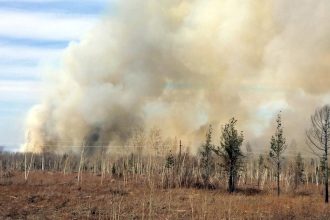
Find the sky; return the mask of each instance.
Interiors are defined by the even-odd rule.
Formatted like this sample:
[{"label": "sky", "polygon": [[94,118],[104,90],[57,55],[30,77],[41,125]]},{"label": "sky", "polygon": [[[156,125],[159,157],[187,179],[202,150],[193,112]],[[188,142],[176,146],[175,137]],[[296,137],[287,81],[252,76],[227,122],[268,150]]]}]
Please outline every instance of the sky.
[{"label": "sky", "polygon": [[40,101],[41,95],[41,83],[44,73],[48,68],[57,64],[65,48],[73,41],[77,41],[101,19],[103,14],[109,9],[107,6],[107,0],[0,0],[0,146],[5,146],[7,150],[14,150],[19,148],[24,141],[24,120],[29,109]]},{"label": "sky", "polygon": [[[330,4],[328,0],[313,1],[305,0],[272,0],[268,1],[240,0],[207,1],[203,0],[149,0],[145,1],[137,0],[14,0],[8,1],[0,0],[0,146],[5,145],[10,150],[22,149],[36,151],[63,151],[69,147],[82,145],[84,141],[94,146],[112,146],[130,144],[136,135],[136,128],[144,128],[146,133],[160,126],[165,139],[179,137],[187,146],[191,146],[197,151],[210,123],[218,130],[232,117],[237,118],[245,139],[258,149],[268,150],[270,137],[274,134],[276,115],[281,111],[287,143],[301,150],[307,149],[305,134],[310,125],[310,115],[321,106],[330,102],[330,65]],[[28,138],[24,142],[24,133],[29,133]]]}]

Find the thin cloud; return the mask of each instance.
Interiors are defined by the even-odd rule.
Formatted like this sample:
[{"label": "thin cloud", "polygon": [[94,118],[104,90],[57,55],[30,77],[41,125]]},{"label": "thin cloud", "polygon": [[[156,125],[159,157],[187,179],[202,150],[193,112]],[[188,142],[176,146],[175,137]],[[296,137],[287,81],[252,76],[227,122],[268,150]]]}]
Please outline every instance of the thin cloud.
[{"label": "thin cloud", "polygon": [[3,80],[16,80],[20,81],[31,80],[39,80],[41,77],[41,68],[36,67],[32,66],[12,65],[0,65],[0,70],[1,68],[0,75],[0,79]]},{"label": "thin cloud", "polygon": [[13,102],[11,103],[20,102],[35,102],[40,98],[41,92],[41,87],[40,82],[29,80],[31,81],[24,81],[4,80],[0,80],[0,102]]},{"label": "thin cloud", "polygon": [[[0,44],[0,60],[2,59],[17,60],[29,59],[39,61],[55,59],[55,58],[59,57],[63,50],[59,49],[38,48],[33,47],[17,46],[4,46]],[[1,70],[0,70],[1,73],[3,71]]]},{"label": "thin cloud", "polygon": [[15,37],[37,39],[60,40],[65,40],[69,41],[73,40],[77,40],[85,33],[92,28],[98,19],[94,16],[77,16],[71,15],[42,13],[40,12],[36,13],[17,11],[10,11],[0,10],[0,36]]},{"label": "thin cloud", "polygon": [[39,12],[37,11],[48,12],[64,13],[73,14],[88,14],[95,15],[100,14],[111,8],[106,7],[109,1],[103,0],[96,1],[90,0],[68,0],[46,1],[19,1],[16,0],[12,1],[0,1],[0,8],[10,10],[20,10],[34,12],[32,11]]}]

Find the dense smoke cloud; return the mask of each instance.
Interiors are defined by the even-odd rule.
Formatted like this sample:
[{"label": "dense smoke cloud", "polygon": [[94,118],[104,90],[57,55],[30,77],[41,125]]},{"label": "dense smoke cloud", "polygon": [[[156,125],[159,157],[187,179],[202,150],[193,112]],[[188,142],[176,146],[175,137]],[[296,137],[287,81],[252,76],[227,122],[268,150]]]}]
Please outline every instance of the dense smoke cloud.
[{"label": "dense smoke cloud", "polygon": [[279,110],[283,110],[283,123],[289,140],[295,139],[301,148],[304,144],[304,130],[314,108],[326,102],[329,89],[330,53],[330,2],[325,0],[316,1],[300,0],[248,1],[231,0],[211,1],[199,0],[147,0],[142,2],[137,0],[123,0],[115,3],[115,13],[107,16],[89,33],[78,43],[73,43],[66,49],[61,68],[52,75],[46,84],[45,96],[41,104],[32,109],[27,120],[27,149],[36,151],[45,150],[61,150],[63,146],[79,146],[84,141],[91,145],[124,145],[132,134],[132,128],[140,126],[147,128],[160,127],[165,136],[182,138],[185,142],[196,146],[204,135],[203,129],[209,122],[217,125],[222,124],[234,115],[239,121],[239,126],[245,133],[245,137],[260,148],[267,144],[273,129],[274,116]]}]

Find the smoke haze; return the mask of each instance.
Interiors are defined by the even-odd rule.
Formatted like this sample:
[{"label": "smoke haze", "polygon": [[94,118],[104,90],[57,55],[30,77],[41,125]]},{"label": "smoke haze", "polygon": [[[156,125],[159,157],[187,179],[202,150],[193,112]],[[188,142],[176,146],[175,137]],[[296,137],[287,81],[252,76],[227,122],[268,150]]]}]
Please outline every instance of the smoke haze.
[{"label": "smoke haze", "polygon": [[46,150],[60,150],[65,146],[80,146],[84,140],[88,145],[123,145],[131,138],[133,127],[161,128],[164,136],[181,138],[184,143],[196,146],[204,139],[205,129],[209,123],[219,126],[234,116],[239,120],[239,128],[244,131],[245,138],[258,148],[265,149],[274,130],[274,116],[282,109],[284,130],[288,140],[295,140],[299,148],[305,148],[304,131],[315,108],[329,101],[330,71],[330,2],[326,0],[315,1],[305,0],[275,0],[271,1],[253,0],[146,0],[142,3],[138,0],[122,0],[115,2],[115,13],[105,16],[101,22],[78,43],[72,43],[66,50],[59,69],[50,73],[45,83],[45,91],[43,101],[31,110],[27,118],[27,150],[39,151]]}]

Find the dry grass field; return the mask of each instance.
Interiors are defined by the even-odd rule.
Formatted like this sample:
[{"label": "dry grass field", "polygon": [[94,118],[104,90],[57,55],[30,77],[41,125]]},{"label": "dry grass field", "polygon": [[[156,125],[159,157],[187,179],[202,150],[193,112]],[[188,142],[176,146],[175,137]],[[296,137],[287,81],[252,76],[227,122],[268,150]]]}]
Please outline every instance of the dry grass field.
[{"label": "dry grass field", "polygon": [[207,0],[0,0],[0,220],[42,220],[53,219],[137,220],[298,219],[330,220],[329,184],[330,172],[330,0]]},{"label": "dry grass field", "polygon": [[261,191],[252,186],[241,188],[234,194],[227,193],[225,188],[221,189],[175,188],[165,189],[152,184],[142,177],[130,179],[106,177],[102,184],[100,176],[87,173],[83,173],[81,185],[77,185],[77,173],[65,174],[58,172],[45,172],[37,171],[31,173],[27,182],[24,181],[24,172],[11,173],[0,185],[0,213],[1,219],[330,219],[330,206],[323,203],[322,186],[318,187],[312,184],[303,186],[294,192],[286,192],[278,198],[273,190],[269,187]]}]

